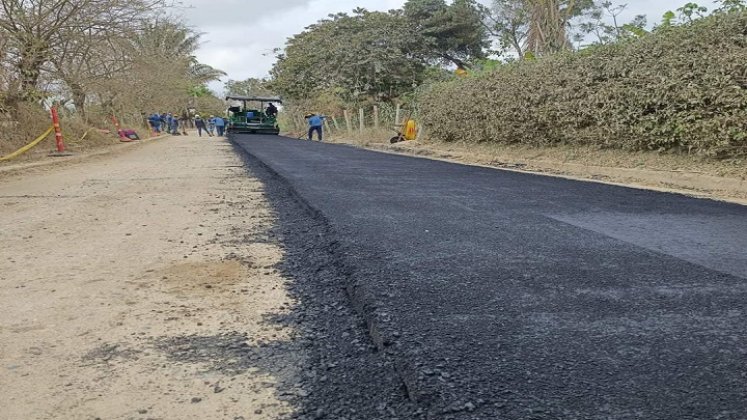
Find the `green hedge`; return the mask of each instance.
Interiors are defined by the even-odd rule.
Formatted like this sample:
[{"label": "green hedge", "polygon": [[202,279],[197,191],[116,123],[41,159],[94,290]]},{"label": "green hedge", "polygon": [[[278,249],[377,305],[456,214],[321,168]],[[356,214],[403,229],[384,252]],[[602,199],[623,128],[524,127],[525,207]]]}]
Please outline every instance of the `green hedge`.
[{"label": "green hedge", "polygon": [[631,150],[669,150],[707,154],[713,156],[747,155],[747,13],[730,13],[708,17],[687,25],[663,29],[639,39],[591,48],[578,52],[504,65],[492,72],[433,85],[419,96],[420,115],[429,137],[446,141],[490,142],[544,146],[556,144],[594,145]]}]

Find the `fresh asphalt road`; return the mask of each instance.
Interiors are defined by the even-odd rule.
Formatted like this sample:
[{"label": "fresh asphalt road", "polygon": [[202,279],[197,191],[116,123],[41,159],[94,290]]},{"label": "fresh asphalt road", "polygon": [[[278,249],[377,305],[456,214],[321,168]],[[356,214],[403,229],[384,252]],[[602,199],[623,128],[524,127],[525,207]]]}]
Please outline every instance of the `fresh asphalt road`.
[{"label": "fresh asphalt road", "polygon": [[235,142],[281,177],[304,201],[325,217],[336,235],[357,303],[364,308],[374,340],[395,359],[409,394],[435,418],[484,419],[747,419],[747,207],[683,196],[379,153],[343,146],[286,139],[273,136],[235,136]]}]

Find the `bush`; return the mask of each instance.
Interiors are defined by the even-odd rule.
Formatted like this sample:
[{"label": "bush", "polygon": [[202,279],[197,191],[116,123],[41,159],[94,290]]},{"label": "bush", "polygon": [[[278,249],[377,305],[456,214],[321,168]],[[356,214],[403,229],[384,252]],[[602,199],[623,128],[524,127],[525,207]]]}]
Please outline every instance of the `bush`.
[{"label": "bush", "polygon": [[666,28],[638,39],[535,60],[507,64],[491,72],[433,85],[419,96],[421,118],[430,137],[446,141],[517,143],[539,146],[562,144],[592,145],[622,149],[696,152],[720,157],[747,154],[747,12],[714,15],[684,26]]}]

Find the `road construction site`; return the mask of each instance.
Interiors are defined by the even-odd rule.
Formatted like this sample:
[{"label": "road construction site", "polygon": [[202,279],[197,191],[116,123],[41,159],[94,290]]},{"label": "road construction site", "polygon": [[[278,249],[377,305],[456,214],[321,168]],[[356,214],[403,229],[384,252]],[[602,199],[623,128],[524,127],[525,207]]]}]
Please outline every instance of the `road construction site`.
[{"label": "road construction site", "polygon": [[260,135],[235,135],[230,139],[175,137],[160,139],[87,161],[16,171],[0,177],[0,243],[0,404],[7,419],[705,419],[744,419],[747,414],[747,342],[745,304],[747,300],[747,206],[673,194],[380,153],[357,148]]}]

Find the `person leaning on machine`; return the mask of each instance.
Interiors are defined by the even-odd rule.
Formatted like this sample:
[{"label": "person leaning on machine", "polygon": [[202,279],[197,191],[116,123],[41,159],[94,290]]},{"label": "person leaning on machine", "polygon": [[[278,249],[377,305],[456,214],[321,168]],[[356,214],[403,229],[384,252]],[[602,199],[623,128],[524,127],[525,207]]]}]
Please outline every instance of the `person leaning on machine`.
[{"label": "person leaning on machine", "polygon": [[278,109],[273,103],[269,103],[265,113],[268,117],[276,117],[278,113]]},{"label": "person leaning on machine", "polygon": [[326,118],[325,116],[311,113],[305,115],[305,117],[308,122],[309,127],[308,136],[308,140],[311,141],[313,140],[313,133],[316,132],[318,136],[319,141],[322,142],[323,140],[323,123]]}]

